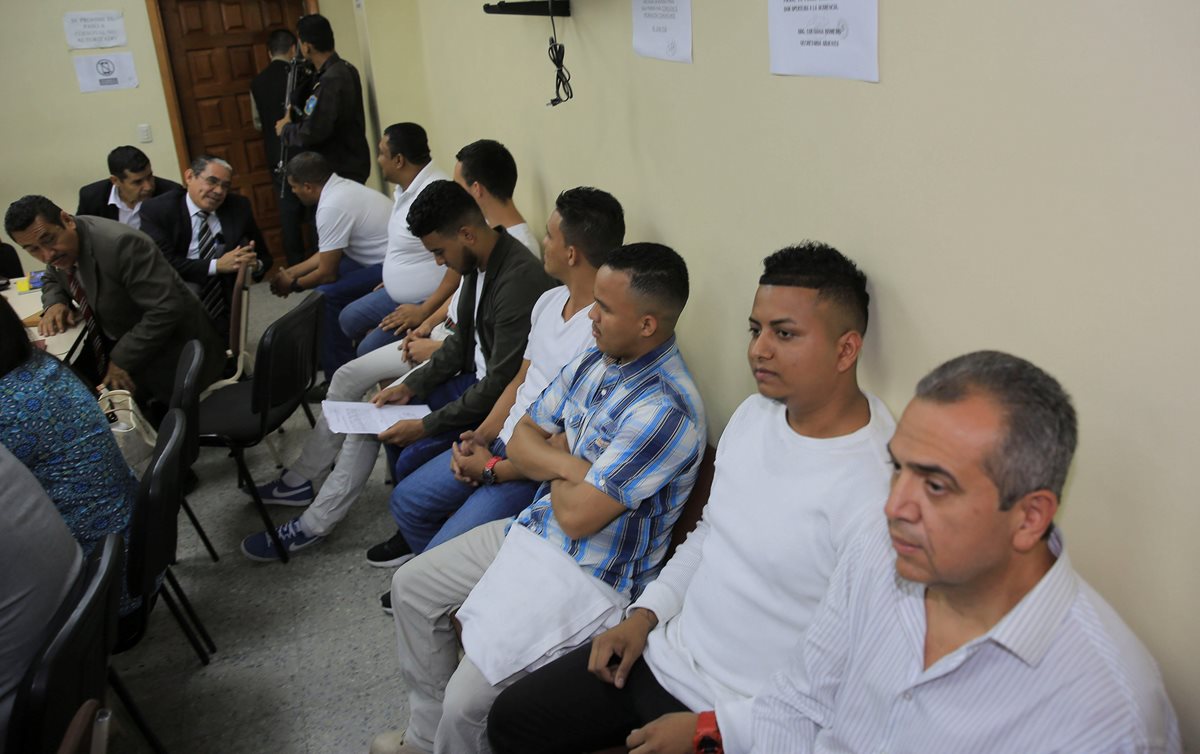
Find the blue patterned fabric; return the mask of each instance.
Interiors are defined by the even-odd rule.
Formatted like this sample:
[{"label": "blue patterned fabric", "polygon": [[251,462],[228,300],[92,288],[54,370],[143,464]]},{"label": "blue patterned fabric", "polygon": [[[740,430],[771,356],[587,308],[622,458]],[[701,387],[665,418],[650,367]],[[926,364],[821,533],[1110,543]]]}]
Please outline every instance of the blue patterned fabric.
[{"label": "blue patterned fabric", "polygon": [[[108,533],[119,532],[126,536],[139,483],[116,445],[107,420],[94,397],[72,371],[57,359],[36,350],[32,358],[0,378],[0,442],[37,477],[87,556]],[[132,609],[123,592],[122,612]]]},{"label": "blue patterned fabric", "polygon": [[518,515],[515,522],[558,546],[594,576],[624,594],[635,593],[656,575],[674,524],[696,480],[703,455],[706,432],[703,405],[697,389],[673,338],[633,362],[621,365],[592,348],[568,364],[527,411],[530,418],[548,433],[565,433],[571,453],[593,464],[584,480],[629,509],[592,536],[575,541],[564,534],[553,515],[549,483],[542,484],[533,503]]}]

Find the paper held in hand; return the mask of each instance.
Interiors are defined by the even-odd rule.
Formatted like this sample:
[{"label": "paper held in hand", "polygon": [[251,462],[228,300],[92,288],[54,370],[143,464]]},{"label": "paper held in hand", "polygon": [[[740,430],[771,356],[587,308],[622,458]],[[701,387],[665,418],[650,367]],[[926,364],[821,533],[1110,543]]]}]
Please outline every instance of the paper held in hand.
[{"label": "paper held in hand", "polygon": [[331,431],[336,433],[377,435],[399,421],[409,419],[420,419],[429,414],[431,409],[426,405],[387,405],[379,407],[369,402],[348,402],[327,400],[322,402],[322,411]]}]

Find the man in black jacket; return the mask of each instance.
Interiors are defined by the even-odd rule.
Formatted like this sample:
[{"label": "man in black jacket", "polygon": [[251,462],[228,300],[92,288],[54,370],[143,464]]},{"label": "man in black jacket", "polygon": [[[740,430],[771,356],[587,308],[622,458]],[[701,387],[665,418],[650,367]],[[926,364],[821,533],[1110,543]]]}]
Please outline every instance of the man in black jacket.
[{"label": "man in black jacket", "polygon": [[[293,193],[282,174],[282,145],[274,127],[275,123],[284,117],[289,72],[296,55],[296,38],[289,30],[277,29],[269,35],[267,44],[271,62],[250,82],[252,113],[255,126],[262,134],[267,166],[273,171],[277,189],[276,201],[280,216],[281,231],[285,257],[289,266],[300,264],[312,251],[304,245],[303,227],[310,215]],[[292,94],[292,107],[304,106],[311,82],[297,81]],[[312,74],[311,68],[303,61],[298,61],[297,70],[298,78],[307,78],[303,73]],[[288,150],[289,157],[299,153],[301,149],[293,147]]]},{"label": "man in black jacket", "polygon": [[92,215],[118,221],[136,229],[140,229],[140,209],[145,200],[183,188],[177,183],[154,175],[149,158],[138,148],[126,145],[115,148],[108,154],[107,161],[110,177],[80,187],[77,215]]},{"label": "man in black jacket", "polygon": [[195,159],[185,174],[186,189],[161,196],[145,203],[142,212],[142,230],[151,237],[180,276],[199,297],[221,332],[228,333],[230,302],[234,280],[241,265],[252,265],[254,280],[260,281],[273,262],[253,215],[249,200],[231,192],[232,167],[225,160],[210,156],[202,156]]},{"label": "man in black jacket", "polygon": [[354,66],[341,59],[334,48],[334,35],[328,19],[314,13],[299,20],[297,28],[302,53],[317,69],[313,90],[303,104],[304,119],[298,124],[293,121],[290,111],[275,123],[275,132],[287,146],[320,152],[339,176],[363,183],[370,174],[371,155],[365,133],[365,121],[361,80]]}]

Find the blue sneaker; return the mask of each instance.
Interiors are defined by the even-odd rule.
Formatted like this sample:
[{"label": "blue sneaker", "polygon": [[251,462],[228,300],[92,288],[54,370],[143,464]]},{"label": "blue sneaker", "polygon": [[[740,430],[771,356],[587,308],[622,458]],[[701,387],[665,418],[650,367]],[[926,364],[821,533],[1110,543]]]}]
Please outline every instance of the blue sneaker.
[{"label": "blue sneaker", "polygon": [[[298,517],[279,526],[276,533],[289,554],[293,554],[323,540],[322,536],[311,536],[304,533]],[[264,531],[246,537],[242,542],[241,549],[244,555],[249,559],[260,562],[273,562],[279,559],[277,551],[268,533]]]},{"label": "blue sneaker", "polygon": [[311,503],[314,498],[313,488],[311,482],[307,481],[300,485],[294,487],[286,485],[281,478],[266,484],[258,486],[257,490],[262,501],[266,504],[284,505],[298,507],[304,507]]}]

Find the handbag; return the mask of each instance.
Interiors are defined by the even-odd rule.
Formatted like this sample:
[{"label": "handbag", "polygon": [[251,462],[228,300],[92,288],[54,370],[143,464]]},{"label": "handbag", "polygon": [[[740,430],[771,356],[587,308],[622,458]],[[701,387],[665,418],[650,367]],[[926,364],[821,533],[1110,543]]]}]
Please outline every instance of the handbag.
[{"label": "handbag", "polygon": [[103,388],[98,399],[100,407],[109,421],[114,438],[122,454],[130,467],[137,471],[152,456],[157,439],[156,431],[143,415],[129,391]]}]

